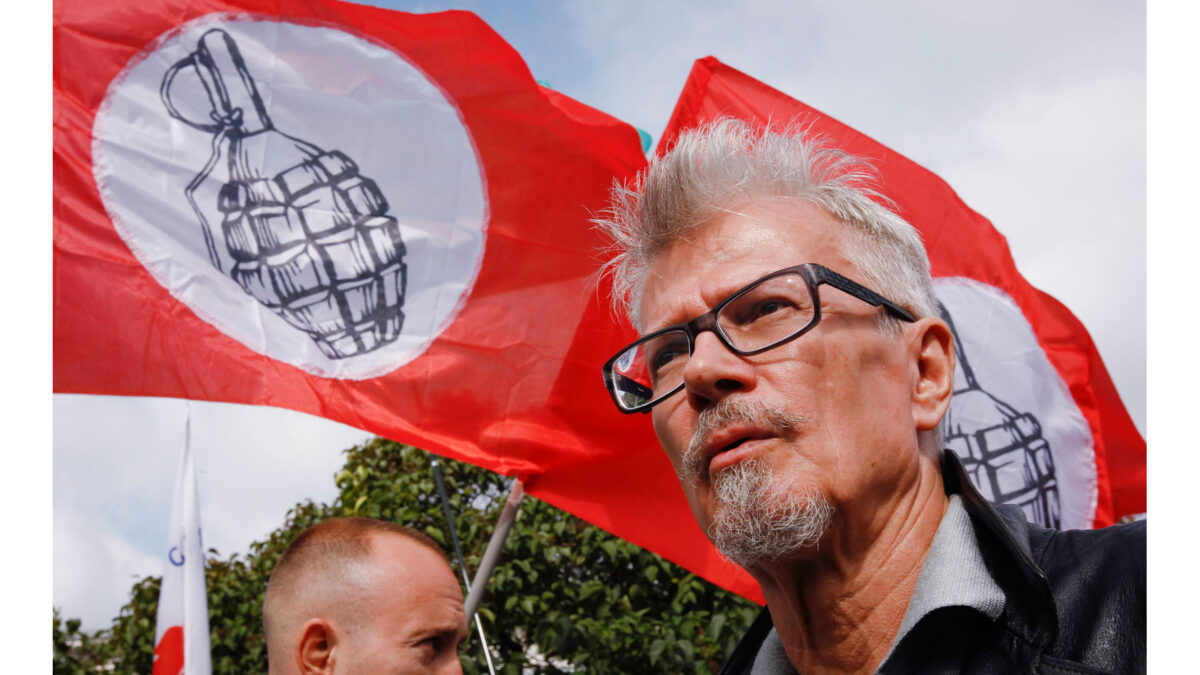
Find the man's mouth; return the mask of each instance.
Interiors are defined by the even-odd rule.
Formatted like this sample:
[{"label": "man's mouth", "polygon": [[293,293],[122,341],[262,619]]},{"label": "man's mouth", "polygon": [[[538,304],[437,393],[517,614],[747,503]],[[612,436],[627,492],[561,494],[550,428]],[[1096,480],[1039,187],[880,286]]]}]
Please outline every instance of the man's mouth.
[{"label": "man's mouth", "polygon": [[706,445],[704,455],[707,476],[710,477],[755,453],[759,447],[775,436],[768,430],[739,427],[721,430],[714,434]]},{"label": "man's mouth", "polygon": [[716,406],[702,412],[690,443],[682,454],[681,463],[677,470],[681,480],[692,485],[709,481],[715,473],[761,451],[761,446],[773,439],[787,440],[795,436],[799,427],[808,420],[804,417],[768,407],[762,404],[736,399],[726,399]]},{"label": "man's mouth", "polygon": [[751,439],[745,438],[747,439],[740,439],[720,449],[718,453],[727,451],[736,448]]}]

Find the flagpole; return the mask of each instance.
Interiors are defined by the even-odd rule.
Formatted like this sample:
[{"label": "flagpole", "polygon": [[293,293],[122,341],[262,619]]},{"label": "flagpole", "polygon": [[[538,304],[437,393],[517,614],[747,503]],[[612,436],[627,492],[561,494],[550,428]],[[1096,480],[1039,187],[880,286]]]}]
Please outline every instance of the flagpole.
[{"label": "flagpole", "polygon": [[[431,462],[434,472],[435,482],[452,542],[464,583],[470,588],[471,583],[451,510],[447,493],[444,483],[443,470],[437,456],[432,456]],[[474,620],[490,675],[495,675],[494,668],[481,619],[471,611],[466,611],[467,621]]]},{"label": "flagpole", "polygon": [[492,536],[470,588],[465,604],[465,611],[469,617],[475,613],[480,603],[489,578],[502,552],[503,545],[512,526],[525,495],[522,482],[518,478],[514,482]]}]

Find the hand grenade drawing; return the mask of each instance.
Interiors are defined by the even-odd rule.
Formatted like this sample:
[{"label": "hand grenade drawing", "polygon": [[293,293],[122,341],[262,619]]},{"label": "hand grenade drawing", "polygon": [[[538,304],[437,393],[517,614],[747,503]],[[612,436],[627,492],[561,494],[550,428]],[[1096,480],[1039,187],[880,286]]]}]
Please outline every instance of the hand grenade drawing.
[{"label": "hand grenade drawing", "polygon": [[[234,39],[222,29],[211,29],[198,40],[196,50],[165,71],[159,94],[170,115],[193,128],[212,134],[212,156],[184,191],[200,221],[210,260],[218,269],[230,275],[245,291],[292,326],[307,333],[327,357],[338,359],[369,352],[396,340],[402,327],[406,276],[405,249],[396,219],[388,214],[388,203],[374,181],[360,174],[357,165],[341,151],[329,151],[275,129]],[[221,167],[228,175],[217,193],[215,205],[200,202],[200,187]],[[177,104],[191,94],[191,109],[202,108],[201,89],[210,109],[208,120],[189,119]],[[176,76],[190,68],[198,78],[189,91],[176,91]],[[219,230],[211,225],[205,212],[220,214]],[[223,270],[222,259],[232,260],[231,269]]]},{"label": "hand grenade drawing", "polygon": [[1017,409],[983,390],[976,379],[948,310],[939,302],[940,316],[951,326],[958,358],[953,395],[944,422],[944,446],[959,455],[972,480],[993,502],[1015,504],[1023,509],[1030,521],[1049,527],[1060,527],[1061,515],[1055,469],[1048,441],[1043,437],[1040,422],[1030,413],[1019,413]]}]

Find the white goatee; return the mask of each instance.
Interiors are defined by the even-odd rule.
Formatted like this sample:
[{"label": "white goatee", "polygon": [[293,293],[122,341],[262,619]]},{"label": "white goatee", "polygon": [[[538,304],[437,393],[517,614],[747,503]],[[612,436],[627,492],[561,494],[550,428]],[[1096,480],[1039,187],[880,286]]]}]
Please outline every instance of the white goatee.
[{"label": "white goatee", "polygon": [[[793,480],[782,480],[774,474],[767,463],[758,458],[748,458],[710,477],[716,496],[716,511],[708,533],[718,550],[731,561],[744,567],[758,563],[778,560],[803,549],[817,545],[830,525],[834,510],[824,495],[814,488],[797,485]],[[742,424],[767,431],[781,440],[793,440],[807,418],[750,401],[727,399],[701,413],[691,441],[682,456],[678,472],[681,481],[696,486],[708,467],[704,450],[711,435],[732,424]]]},{"label": "white goatee", "polygon": [[720,473],[713,479],[718,505],[709,533],[717,549],[727,558],[743,567],[779,560],[818,544],[831,523],[834,509],[819,491],[779,479],[765,462],[756,457],[741,461]]}]

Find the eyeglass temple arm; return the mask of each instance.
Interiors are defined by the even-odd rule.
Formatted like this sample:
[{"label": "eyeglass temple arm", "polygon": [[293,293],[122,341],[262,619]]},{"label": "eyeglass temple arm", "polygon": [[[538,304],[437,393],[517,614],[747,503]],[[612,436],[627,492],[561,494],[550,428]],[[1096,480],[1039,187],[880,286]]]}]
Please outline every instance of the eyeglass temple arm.
[{"label": "eyeglass temple arm", "polygon": [[916,318],[911,313],[880,295],[846,277],[825,267],[818,267],[820,280],[845,292],[855,296],[872,305],[882,307],[905,321],[914,322]]}]

